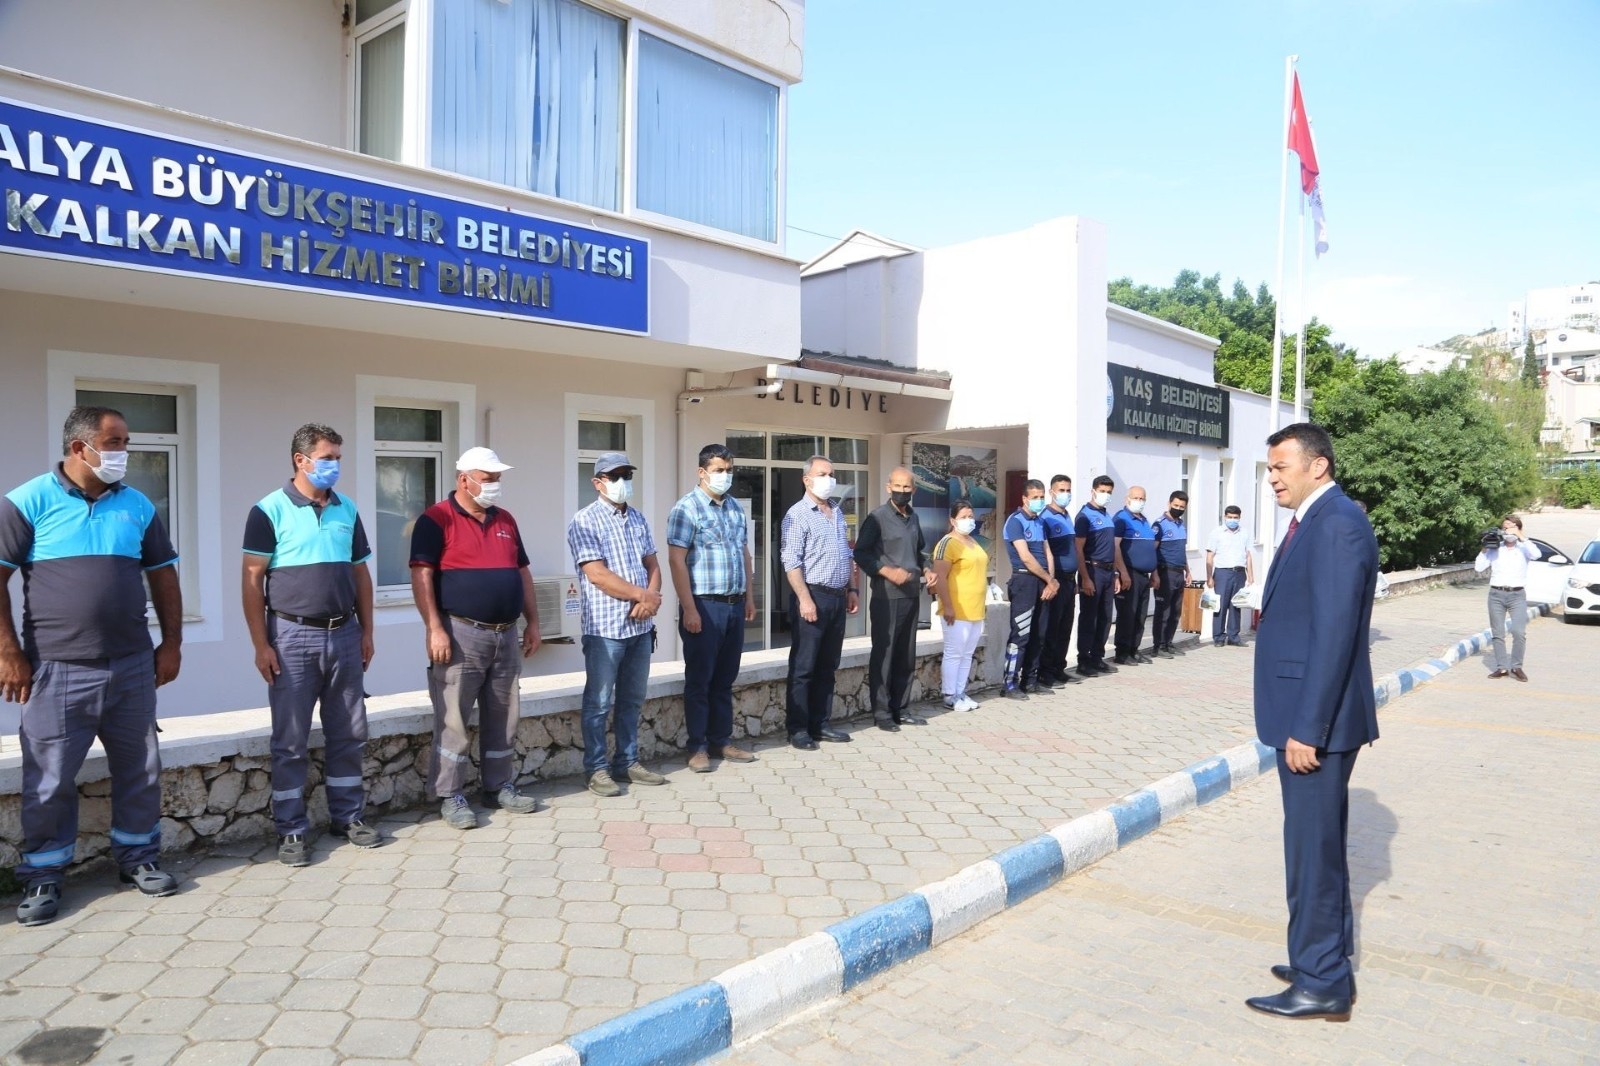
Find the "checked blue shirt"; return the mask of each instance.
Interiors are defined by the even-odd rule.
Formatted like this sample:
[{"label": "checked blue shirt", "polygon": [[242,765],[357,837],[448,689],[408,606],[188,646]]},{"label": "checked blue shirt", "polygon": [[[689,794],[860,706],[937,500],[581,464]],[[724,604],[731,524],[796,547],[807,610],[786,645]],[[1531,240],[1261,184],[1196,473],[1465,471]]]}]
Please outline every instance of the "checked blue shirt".
[{"label": "checked blue shirt", "polygon": [[747,541],[747,527],[744,510],[734,498],[725,495],[720,503],[713,501],[708,493],[698,487],[678,500],[668,515],[667,540],[670,546],[688,549],[686,558],[693,594],[700,596],[730,596],[746,592],[745,553]]},{"label": "checked blue shirt", "polygon": [[851,584],[853,573],[853,557],[844,516],[837,500],[831,501],[831,516],[824,515],[815,499],[807,493],[787,511],[782,522],[781,562],[785,572],[801,569],[804,582],[839,589]]},{"label": "checked blue shirt", "polygon": [[597,500],[576,513],[567,529],[568,543],[579,577],[582,600],[581,624],[584,635],[625,639],[648,633],[654,626],[653,619],[635,620],[628,617],[634,603],[609,596],[583,574],[584,563],[599,561],[620,578],[643,589],[650,581],[643,560],[658,553],[643,513],[631,506],[619,509],[605,500]]}]

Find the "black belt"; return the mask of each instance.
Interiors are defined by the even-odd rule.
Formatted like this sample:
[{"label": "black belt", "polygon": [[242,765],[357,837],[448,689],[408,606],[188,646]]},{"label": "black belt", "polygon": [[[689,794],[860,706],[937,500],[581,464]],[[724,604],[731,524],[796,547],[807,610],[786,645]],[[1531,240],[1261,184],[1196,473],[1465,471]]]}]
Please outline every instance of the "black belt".
[{"label": "black belt", "polygon": [[807,588],[815,593],[826,593],[834,595],[843,595],[852,590],[850,586],[834,587],[817,584],[807,583]]},{"label": "black belt", "polygon": [[1111,563],[1094,560],[1085,560],[1089,566],[1104,570],[1113,570],[1115,566]]},{"label": "black belt", "polygon": [[1151,571],[1141,570],[1133,568],[1129,568],[1130,572],[1141,576],[1150,577],[1155,571]]},{"label": "black belt", "polygon": [[466,617],[450,614],[452,621],[462,622],[474,628],[491,632],[500,633],[516,625],[516,620],[505,623],[487,623]]},{"label": "black belt", "polygon": [[746,598],[745,592],[730,594],[695,594],[695,599],[701,599],[728,604],[736,604],[743,603]]},{"label": "black belt", "polygon": [[1494,586],[1490,585],[1491,590],[1498,591],[1514,592],[1515,591],[1524,591],[1525,587],[1523,586]]},{"label": "black belt", "polygon": [[309,617],[296,615],[274,609],[270,612],[278,617],[295,623],[304,626],[331,631],[340,628],[353,616],[353,612],[348,612],[334,617]]},{"label": "black belt", "polygon": [[1171,571],[1186,571],[1188,568],[1186,564],[1162,564],[1159,569]]},{"label": "black belt", "polygon": [[1218,567],[1217,569],[1243,573],[1247,571],[1247,567],[1243,566],[1236,566],[1234,567]]}]

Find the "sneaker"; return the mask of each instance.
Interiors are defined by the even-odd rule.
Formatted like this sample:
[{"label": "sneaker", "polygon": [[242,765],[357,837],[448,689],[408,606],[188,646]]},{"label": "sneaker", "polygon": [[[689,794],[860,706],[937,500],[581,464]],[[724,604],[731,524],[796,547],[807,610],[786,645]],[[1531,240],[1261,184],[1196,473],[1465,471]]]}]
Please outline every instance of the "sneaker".
[{"label": "sneaker", "polygon": [[170,874],[161,870],[156,863],[150,862],[120,871],[120,882],[135,885],[140,892],[148,896],[159,897],[171,895],[177,891],[177,880]]},{"label": "sneaker", "polygon": [[49,923],[57,917],[62,888],[59,883],[35,883],[27,889],[16,910],[17,923],[24,926],[35,926]]},{"label": "sneaker", "polygon": [[955,705],[955,709],[968,712],[976,710],[980,705],[978,702],[963,694]]},{"label": "sneaker", "polygon": [[477,828],[477,816],[463,794],[455,793],[443,800],[441,804],[440,817],[452,828],[460,830]]},{"label": "sneaker", "polygon": [[746,763],[757,761],[757,756],[753,753],[740,748],[733,744],[729,743],[710,753],[715,757],[731,762]]},{"label": "sneaker", "polygon": [[508,784],[495,791],[484,791],[481,796],[481,803],[487,809],[501,809],[520,814],[533,813],[538,809],[537,800],[533,797],[522,793],[512,784]]},{"label": "sneaker", "polygon": [[654,786],[667,784],[667,780],[664,776],[649,770],[637,763],[628,768],[627,775],[630,782],[637,784]]},{"label": "sneaker", "polygon": [[697,751],[690,756],[687,767],[694,773],[705,773],[710,772],[712,768],[710,758],[706,751]]},{"label": "sneaker", "polygon": [[959,697],[952,695],[945,695],[942,700],[945,707],[952,709],[959,709]]},{"label": "sneaker", "polygon": [[604,797],[613,797],[621,795],[621,790],[606,769],[601,769],[594,772],[589,778],[588,787],[591,792]]},{"label": "sneaker", "polygon": [[381,836],[377,830],[360,819],[356,819],[343,825],[336,823],[330,825],[330,835],[348,840],[354,846],[361,848],[372,848],[381,845]]},{"label": "sneaker", "polygon": [[293,867],[302,867],[309,864],[304,833],[293,833],[280,836],[277,852],[278,861],[285,865]]}]

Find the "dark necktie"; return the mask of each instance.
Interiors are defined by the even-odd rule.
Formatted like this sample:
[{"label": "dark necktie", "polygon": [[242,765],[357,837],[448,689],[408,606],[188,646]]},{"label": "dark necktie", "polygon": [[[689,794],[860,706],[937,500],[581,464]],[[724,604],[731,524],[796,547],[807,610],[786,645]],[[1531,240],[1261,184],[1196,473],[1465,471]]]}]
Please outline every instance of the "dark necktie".
[{"label": "dark necktie", "polygon": [[1299,521],[1297,516],[1292,518],[1287,530],[1286,535],[1279,549],[1280,554],[1287,549],[1299,526]]}]

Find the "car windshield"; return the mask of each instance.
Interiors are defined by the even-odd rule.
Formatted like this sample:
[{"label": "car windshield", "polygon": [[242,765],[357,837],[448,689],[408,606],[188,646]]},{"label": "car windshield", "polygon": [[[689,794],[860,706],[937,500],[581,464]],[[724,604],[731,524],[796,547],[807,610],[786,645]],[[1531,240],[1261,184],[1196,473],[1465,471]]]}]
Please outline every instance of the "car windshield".
[{"label": "car windshield", "polygon": [[1600,563],[1600,540],[1596,540],[1588,544],[1581,556],[1578,562],[1585,563]]}]

